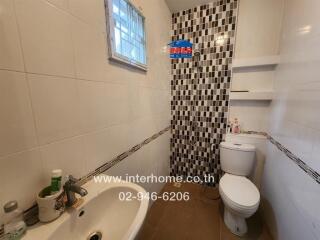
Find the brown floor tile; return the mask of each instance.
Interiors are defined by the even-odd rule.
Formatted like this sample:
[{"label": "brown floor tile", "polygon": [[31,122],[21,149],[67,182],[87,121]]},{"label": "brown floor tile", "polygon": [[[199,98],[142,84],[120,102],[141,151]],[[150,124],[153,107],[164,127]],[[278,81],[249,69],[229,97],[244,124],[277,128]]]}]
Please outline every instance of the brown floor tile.
[{"label": "brown floor tile", "polygon": [[195,208],[195,212],[193,216],[193,219],[191,227],[192,229],[188,237],[188,240],[205,240],[209,239],[213,240],[217,239],[218,240],[220,235],[220,229],[219,214],[218,205],[217,203],[213,203],[209,204],[206,202],[202,200],[198,200]]},{"label": "brown floor tile", "polygon": [[239,237],[231,233],[225,224],[223,218],[223,206],[221,205],[219,209],[220,209],[220,239],[223,240],[272,240],[272,238],[269,233],[268,231],[262,222],[260,217],[258,213],[257,213],[253,216],[251,218],[247,219],[248,228],[248,232],[245,236],[241,237]]},{"label": "brown floor tile", "polygon": [[154,202],[150,209],[149,210],[146,217],[146,222],[153,226],[157,226],[162,218],[164,214],[166,205],[167,204],[163,201],[159,200],[155,202]]},{"label": "brown floor tile", "polygon": [[191,197],[189,201],[164,201],[160,199],[153,203],[148,213],[144,224],[136,240],[240,240],[272,240],[267,230],[263,226],[257,214],[248,220],[248,224],[250,231],[244,238],[240,238],[234,235],[228,230],[223,221],[223,205],[221,199],[218,198],[219,193],[217,188],[210,188],[195,184],[183,184],[178,189],[175,185],[171,183],[166,185],[161,192],[189,192]]},{"label": "brown floor tile", "polygon": [[145,239],[152,240],[156,232],[156,228],[152,225],[148,223],[146,223],[143,225],[143,229],[141,230],[136,238],[136,240],[140,240],[141,238],[141,240]]},{"label": "brown floor tile", "polygon": [[183,207],[176,205],[170,205],[172,206],[167,206],[165,210],[164,216],[161,221],[160,221],[155,235],[154,240],[168,240],[187,239],[187,237],[190,227],[192,223],[192,210],[190,209],[186,209]]}]

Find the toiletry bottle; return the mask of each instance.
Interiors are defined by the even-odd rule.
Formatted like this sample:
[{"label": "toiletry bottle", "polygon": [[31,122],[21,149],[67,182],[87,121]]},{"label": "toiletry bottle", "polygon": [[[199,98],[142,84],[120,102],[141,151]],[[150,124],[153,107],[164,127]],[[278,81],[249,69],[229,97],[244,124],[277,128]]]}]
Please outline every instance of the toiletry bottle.
[{"label": "toiletry bottle", "polygon": [[62,174],[62,170],[60,169],[56,169],[52,171],[51,178],[51,194],[54,194],[60,191],[61,187]]},{"label": "toiletry bottle", "polygon": [[4,220],[4,239],[9,240],[19,240],[26,230],[26,225],[23,219],[23,214],[22,210],[18,208],[18,204],[17,201],[10,201],[4,205],[4,213],[5,211]]},{"label": "toiletry bottle", "polygon": [[237,118],[234,119],[233,132],[235,134],[239,134],[240,132],[240,126],[239,122]]}]

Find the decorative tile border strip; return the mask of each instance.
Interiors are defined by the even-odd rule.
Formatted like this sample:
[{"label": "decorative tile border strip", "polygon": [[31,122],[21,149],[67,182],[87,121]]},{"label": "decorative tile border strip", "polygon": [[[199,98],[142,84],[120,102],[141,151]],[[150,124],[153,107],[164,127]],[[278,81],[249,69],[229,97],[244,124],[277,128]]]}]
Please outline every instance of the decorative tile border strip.
[{"label": "decorative tile border strip", "polygon": [[[136,145],[127,151],[121,154],[114,158],[110,161],[97,168],[97,169],[89,173],[85,176],[80,178],[78,182],[76,182],[80,185],[83,185],[94,177],[104,172],[123,160],[144,146],[157,138],[165,133],[171,129],[171,126],[169,126],[164,129],[148,138],[139,144]],[[30,221],[33,223],[29,225],[27,226],[31,226],[35,224],[39,221],[38,216],[38,211],[37,204],[35,204],[28,209],[24,211],[24,214],[25,220]],[[0,239],[2,235],[1,225],[0,226]]]},{"label": "decorative tile border strip", "polygon": [[110,161],[104,164],[80,179],[78,183],[82,185],[92,179],[93,177],[98,175],[106,171],[126,158],[141,148],[165,133],[171,129],[171,126],[169,126],[164,129],[141,142],[141,143],[136,145],[127,151],[121,154],[114,158]]},{"label": "decorative tile border strip", "polygon": [[267,133],[263,132],[249,131],[247,131],[242,133],[249,134],[254,134],[266,136],[267,139],[282,152],[290,159],[296,164],[305,172],[319,184],[320,184],[320,175],[317,171],[313,169],[306,163],[300,158],[293,153]]}]

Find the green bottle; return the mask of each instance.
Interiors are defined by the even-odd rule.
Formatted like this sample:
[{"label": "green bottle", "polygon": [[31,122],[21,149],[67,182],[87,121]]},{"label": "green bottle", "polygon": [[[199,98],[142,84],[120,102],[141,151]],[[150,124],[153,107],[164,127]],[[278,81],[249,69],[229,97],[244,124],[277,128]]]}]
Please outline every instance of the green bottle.
[{"label": "green bottle", "polygon": [[61,187],[62,175],[62,170],[60,169],[54,169],[56,170],[52,170],[51,179],[51,195],[52,195],[60,191]]}]

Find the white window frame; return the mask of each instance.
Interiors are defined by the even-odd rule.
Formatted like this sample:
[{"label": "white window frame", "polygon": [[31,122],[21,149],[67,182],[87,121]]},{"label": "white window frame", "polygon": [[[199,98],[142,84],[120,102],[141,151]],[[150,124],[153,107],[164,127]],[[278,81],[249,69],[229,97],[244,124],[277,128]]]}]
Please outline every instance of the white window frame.
[{"label": "white window frame", "polygon": [[123,0],[126,1],[142,18],[143,22],[144,38],[144,42],[145,64],[135,61],[123,55],[116,52],[115,39],[115,35],[114,31],[115,25],[113,17],[113,12],[112,8],[113,4],[112,1],[114,0],[105,0],[105,8],[107,27],[108,46],[109,48],[109,59],[118,62],[137,68],[144,71],[147,71],[147,47],[145,23],[145,18],[141,11],[135,6],[134,6],[130,0]]}]

